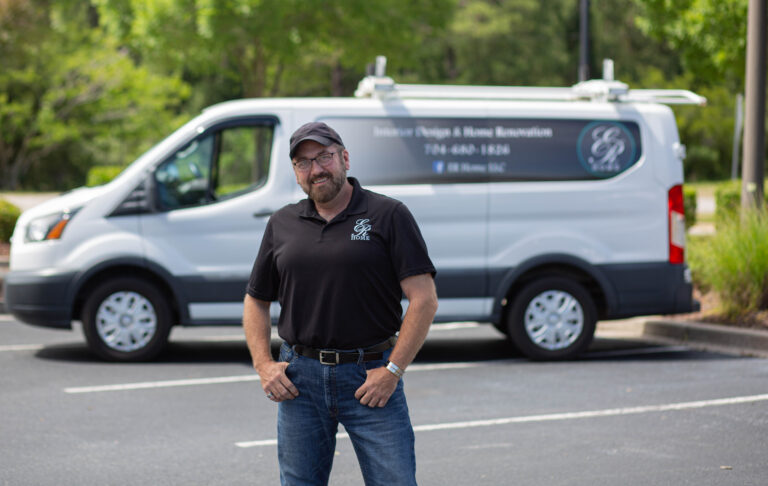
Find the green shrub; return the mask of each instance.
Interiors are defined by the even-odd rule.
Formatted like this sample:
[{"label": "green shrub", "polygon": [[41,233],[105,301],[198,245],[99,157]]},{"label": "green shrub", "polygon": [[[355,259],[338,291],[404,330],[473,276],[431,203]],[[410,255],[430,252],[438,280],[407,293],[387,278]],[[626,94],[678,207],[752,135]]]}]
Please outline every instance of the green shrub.
[{"label": "green shrub", "polygon": [[93,166],[87,173],[86,185],[89,187],[99,186],[107,183],[114,179],[124,168],[120,166]]},{"label": "green shrub", "polygon": [[750,211],[739,217],[734,217],[721,223],[714,235],[707,237],[690,239],[688,247],[688,261],[693,273],[694,279],[703,291],[713,290],[719,295],[725,315],[733,319],[762,310],[768,309],[768,243],[768,212]]},{"label": "green shrub", "polygon": [[696,202],[697,193],[695,188],[684,186],[683,190],[685,221],[686,230],[696,223],[696,219],[697,201]]},{"label": "green shrub", "polygon": [[[742,185],[740,179],[736,179],[720,183],[715,190],[715,224],[717,229],[733,221],[738,219],[739,210],[741,206],[741,189]],[[768,193],[764,193],[766,203],[768,206]],[[764,185],[764,188],[768,187]]]},{"label": "green shrub", "polygon": [[14,205],[0,198],[0,242],[9,242],[11,237],[17,220],[21,213],[20,209]]},{"label": "green shrub", "polygon": [[729,180],[718,185],[715,190],[715,224],[718,229],[728,222],[734,220],[740,207],[741,189],[741,180]]}]

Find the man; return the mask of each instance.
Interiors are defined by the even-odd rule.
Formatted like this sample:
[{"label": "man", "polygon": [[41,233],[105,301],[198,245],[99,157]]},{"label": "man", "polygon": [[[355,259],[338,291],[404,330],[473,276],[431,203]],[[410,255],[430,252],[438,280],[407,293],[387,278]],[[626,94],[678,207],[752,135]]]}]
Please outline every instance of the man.
[{"label": "man", "polygon": [[[326,485],[330,474],[338,425],[342,422],[352,441],[366,485],[415,485],[414,436],[405,399],[401,377],[423,343],[437,308],[433,266],[417,225],[407,208],[399,201],[362,189],[356,179],[345,177],[351,161],[339,134],[324,123],[315,122],[302,125],[290,138],[290,154],[297,182],[309,198],[283,208],[270,217],[245,296],[243,324],[252,359],[267,398],[278,403],[278,454],[282,485]],[[270,350],[271,327],[269,305],[275,299],[282,305],[277,332],[284,341],[278,362],[273,361]],[[401,323],[403,294],[410,302]]]}]

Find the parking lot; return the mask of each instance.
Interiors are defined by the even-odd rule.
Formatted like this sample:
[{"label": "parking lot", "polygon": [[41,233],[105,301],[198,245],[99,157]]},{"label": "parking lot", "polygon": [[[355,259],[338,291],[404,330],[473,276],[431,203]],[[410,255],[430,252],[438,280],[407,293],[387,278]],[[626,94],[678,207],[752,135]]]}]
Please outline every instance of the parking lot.
[{"label": "parking lot", "polygon": [[[676,346],[661,346],[630,339],[599,338],[580,360],[558,363],[534,363],[518,357],[492,327],[468,323],[434,326],[422,351],[406,375],[406,391],[416,432],[418,477],[420,485],[509,484],[530,485],[765,484],[768,471],[768,360],[699,352]],[[170,484],[279,484],[275,440],[275,405],[263,396],[238,328],[174,329],[169,352],[156,363],[112,364],[98,361],[88,353],[80,333],[33,328],[0,314],[0,360],[2,364],[0,484]],[[358,485],[363,483],[352,448],[341,429],[331,485]]]}]

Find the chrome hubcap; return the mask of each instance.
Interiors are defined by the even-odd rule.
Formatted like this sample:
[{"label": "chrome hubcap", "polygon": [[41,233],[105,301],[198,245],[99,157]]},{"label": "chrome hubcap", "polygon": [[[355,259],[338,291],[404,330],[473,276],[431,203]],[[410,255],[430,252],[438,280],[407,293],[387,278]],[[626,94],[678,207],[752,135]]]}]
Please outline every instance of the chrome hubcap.
[{"label": "chrome hubcap", "polygon": [[96,329],[102,341],[112,349],[124,352],[134,351],[145,347],[155,334],[157,325],[157,316],[155,310],[150,301],[139,293],[128,291],[121,291],[110,295],[99,306],[96,317]]},{"label": "chrome hubcap", "polygon": [[525,311],[524,318],[524,324],[526,332],[533,343],[542,348],[550,350],[557,350],[566,348],[574,343],[582,334],[584,323],[584,313],[579,301],[567,292],[558,290],[552,290],[543,292],[532,299]]}]

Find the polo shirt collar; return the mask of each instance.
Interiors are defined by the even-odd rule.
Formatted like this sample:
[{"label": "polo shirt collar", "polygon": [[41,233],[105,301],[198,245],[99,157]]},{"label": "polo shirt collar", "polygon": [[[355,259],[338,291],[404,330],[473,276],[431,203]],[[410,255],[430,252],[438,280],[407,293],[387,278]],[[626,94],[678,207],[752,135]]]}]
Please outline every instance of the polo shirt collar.
[{"label": "polo shirt collar", "polygon": [[[366,192],[362,188],[356,178],[352,177],[347,177],[348,182],[352,185],[353,189],[352,196],[348,205],[335,219],[342,219],[352,215],[364,213],[368,210],[368,198]],[[299,216],[303,218],[314,219],[325,221],[319,214],[316,209],[314,202],[310,199],[306,198],[299,203]]]}]

